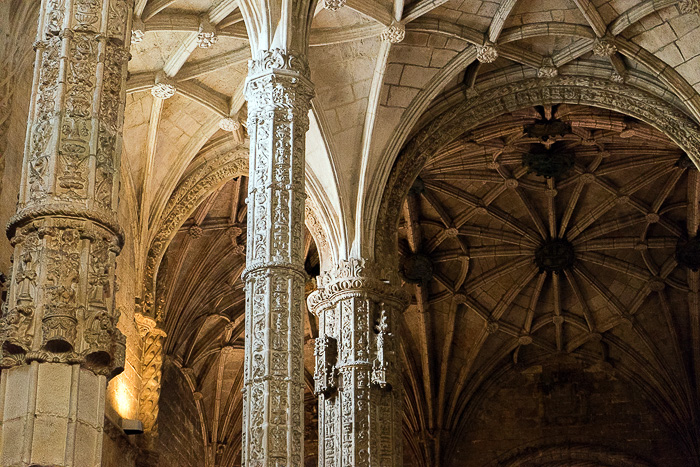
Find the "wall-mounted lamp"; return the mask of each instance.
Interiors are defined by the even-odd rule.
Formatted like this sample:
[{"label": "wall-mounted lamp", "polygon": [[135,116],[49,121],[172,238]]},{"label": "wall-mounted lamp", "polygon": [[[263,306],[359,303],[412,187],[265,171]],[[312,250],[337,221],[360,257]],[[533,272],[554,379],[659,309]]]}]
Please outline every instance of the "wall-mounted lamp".
[{"label": "wall-mounted lamp", "polygon": [[125,433],[125,434],[129,435],[133,435],[142,434],[144,431],[142,422],[139,420],[121,419],[121,427]]}]

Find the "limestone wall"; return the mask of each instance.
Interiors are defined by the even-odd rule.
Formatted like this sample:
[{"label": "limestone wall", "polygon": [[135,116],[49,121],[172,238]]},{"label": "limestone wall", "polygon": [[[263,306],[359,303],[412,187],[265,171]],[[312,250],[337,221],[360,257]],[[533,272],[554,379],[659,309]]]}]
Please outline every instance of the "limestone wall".
[{"label": "limestone wall", "polygon": [[199,417],[191,391],[184,377],[178,368],[167,359],[163,365],[162,390],[160,400],[160,408],[158,420],[159,437],[157,443],[157,450],[159,454],[159,466],[164,467],[199,467],[204,465],[205,454],[202,439],[202,434]]},{"label": "limestone wall", "polygon": [[[0,5],[0,179],[0,224],[2,232],[0,234],[0,273],[8,274],[12,249],[8,240],[4,233],[4,227],[15,212],[22,169],[22,164],[29,103],[31,92],[33,63],[31,59],[33,55],[32,44],[35,38],[38,14],[38,1],[28,1],[26,6],[19,8],[21,1],[2,1]],[[23,34],[14,34],[18,30],[22,30]]]},{"label": "limestone wall", "polygon": [[[560,454],[578,447],[583,451],[625,454],[651,465],[667,467],[682,467],[694,465],[678,437],[664,423],[660,413],[645,400],[639,389],[628,384],[613,371],[597,368],[542,366],[537,365],[515,373],[481,400],[477,409],[465,423],[467,428],[460,439],[454,456],[447,465],[452,467],[491,466],[494,461],[499,460],[499,465],[509,466],[514,460],[528,452],[539,451],[539,457],[562,448]],[[608,463],[613,457],[605,456]]]}]

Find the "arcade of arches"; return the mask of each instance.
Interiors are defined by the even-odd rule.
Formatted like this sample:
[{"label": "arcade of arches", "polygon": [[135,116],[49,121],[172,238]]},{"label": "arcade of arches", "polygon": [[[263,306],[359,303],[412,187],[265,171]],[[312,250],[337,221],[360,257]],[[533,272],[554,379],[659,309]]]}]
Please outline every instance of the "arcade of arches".
[{"label": "arcade of arches", "polygon": [[0,0],[0,216],[8,237],[0,241],[0,466],[81,467],[314,467],[700,467],[700,1],[694,0]]}]

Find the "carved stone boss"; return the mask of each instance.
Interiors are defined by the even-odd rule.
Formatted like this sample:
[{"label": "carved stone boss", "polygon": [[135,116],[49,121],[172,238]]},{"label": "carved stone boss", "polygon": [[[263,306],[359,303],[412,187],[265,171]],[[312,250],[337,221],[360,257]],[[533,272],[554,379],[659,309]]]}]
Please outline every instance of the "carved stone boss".
[{"label": "carved stone boss", "polygon": [[120,314],[115,307],[115,260],[122,245],[122,236],[116,221],[122,131],[132,0],[47,0],[42,3],[39,20],[32,99],[25,146],[24,165],[17,212],[8,224],[7,234],[15,247],[8,301],[4,304],[0,326],[0,366],[5,368],[34,361],[78,363],[98,374],[113,376],[123,369],[125,339],[116,326]]},{"label": "carved stone boss", "polygon": [[385,466],[398,467],[403,465],[402,450],[402,413],[403,389],[399,364],[396,353],[398,346],[398,320],[408,300],[404,290],[388,284],[379,269],[361,261],[350,259],[319,278],[319,289],[308,297],[309,308],[319,317],[319,337],[316,342],[315,391],[319,399],[319,464],[329,467],[360,466]]},{"label": "carved stone boss", "polygon": [[308,112],[313,91],[305,58],[279,50],[262,51],[250,64],[246,88],[248,103],[248,129],[250,137],[250,172],[248,202],[247,266],[244,276],[246,287],[246,338],[242,461],[247,467],[280,466],[299,467],[303,465],[303,308],[305,276],[303,265],[304,207],[304,168],[305,134],[308,128]]}]

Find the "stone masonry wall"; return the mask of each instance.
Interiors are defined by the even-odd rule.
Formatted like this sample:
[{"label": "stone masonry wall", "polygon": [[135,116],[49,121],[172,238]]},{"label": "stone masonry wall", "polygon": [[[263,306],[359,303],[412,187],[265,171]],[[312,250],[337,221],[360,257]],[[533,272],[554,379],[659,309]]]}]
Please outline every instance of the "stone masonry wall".
[{"label": "stone masonry wall", "polygon": [[629,455],[659,467],[685,467],[693,464],[684,446],[664,423],[658,412],[641,395],[639,389],[621,380],[611,368],[577,368],[556,366],[544,367],[538,365],[513,373],[504,383],[492,388],[487,397],[481,398],[479,406],[466,423],[467,428],[464,432],[455,453],[447,464],[451,467],[491,466],[495,460],[502,461],[498,465],[510,465],[507,461],[518,457],[519,453],[560,445],[587,446],[592,449]]},{"label": "stone masonry wall", "polygon": [[156,447],[159,454],[159,466],[164,467],[200,467],[204,465],[205,456],[198,413],[192,393],[179,369],[167,359],[163,365],[162,386],[160,400],[160,407],[157,425],[158,425],[159,436]]}]

